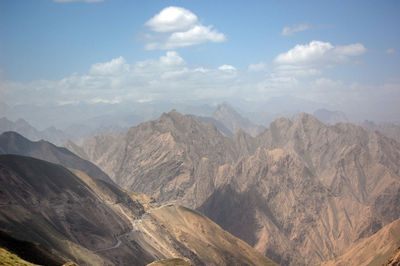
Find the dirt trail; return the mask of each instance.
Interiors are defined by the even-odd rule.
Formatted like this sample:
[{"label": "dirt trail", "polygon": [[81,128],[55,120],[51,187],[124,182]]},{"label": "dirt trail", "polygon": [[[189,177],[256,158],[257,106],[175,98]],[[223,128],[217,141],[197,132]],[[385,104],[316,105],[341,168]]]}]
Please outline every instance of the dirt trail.
[{"label": "dirt trail", "polygon": [[113,246],[92,251],[96,253],[118,248],[123,242],[122,242],[121,238],[128,235],[136,232],[139,231],[137,227],[136,226],[137,223],[141,222],[143,217],[151,213],[152,211],[166,207],[170,207],[175,205],[174,204],[168,203],[169,204],[164,204],[160,206],[153,208],[152,208],[148,210],[139,217],[133,221],[132,225],[133,229],[128,232],[124,233],[120,235],[115,236],[115,238],[117,242]]}]

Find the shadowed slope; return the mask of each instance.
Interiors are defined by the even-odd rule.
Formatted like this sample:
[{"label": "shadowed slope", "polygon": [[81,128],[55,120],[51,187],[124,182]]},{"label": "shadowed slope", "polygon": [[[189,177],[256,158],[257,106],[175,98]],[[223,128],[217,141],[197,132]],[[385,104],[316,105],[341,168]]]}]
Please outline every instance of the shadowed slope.
[{"label": "shadowed slope", "polygon": [[[115,245],[115,235],[124,233],[132,229],[129,219],[116,212],[107,204],[88,186],[68,170],[58,165],[32,158],[13,155],[0,155],[0,184],[1,189],[0,206],[0,227],[13,237],[27,241],[39,243],[59,256],[84,264],[92,264],[97,265],[110,262],[114,259],[92,253],[95,250]],[[125,257],[125,261],[148,262],[152,261],[151,257],[142,252],[143,254],[138,253],[129,255],[129,253],[118,255]]]},{"label": "shadowed slope", "polygon": [[280,264],[315,264],[341,254],[353,243],[359,239],[374,234],[383,226],[400,217],[400,144],[378,133],[369,133],[358,126],[343,123],[327,126],[309,114],[300,114],[292,121],[286,118],[276,119],[265,132],[254,138],[242,131],[230,138],[223,135],[211,124],[199,121],[192,117],[172,111],[156,120],[131,128],[125,136],[99,136],[86,141],[83,147],[86,154],[121,186],[152,195],[161,201],[174,201],[192,208],[198,208],[232,234],[243,239]]},{"label": "shadowed slope", "polygon": [[0,135],[0,154],[14,154],[32,157],[63,165],[65,167],[76,169],[86,172],[92,177],[106,181],[110,183],[114,183],[107,175],[91,162],[82,159],[63,147],[58,147],[46,141],[32,142],[16,132],[6,132]]},{"label": "shadowed slope", "polygon": [[[82,171],[65,169],[64,167],[34,158],[15,155],[0,155],[0,227],[8,234],[17,239],[39,243],[57,257],[67,260],[72,260],[84,265],[145,265],[156,260],[175,257],[186,258],[198,265],[210,264],[215,265],[238,265],[245,261],[252,262],[253,266],[271,262],[248,245],[226,232],[210,220],[189,209],[167,205],[157,204],[152,198],[139,195],[126,191],[104,181],[92,178]],[[147,201],[144,207],[139,201]],[[189,238],[181,235],[190,233]],[[209,228],[213,231],[200,231]]]}]

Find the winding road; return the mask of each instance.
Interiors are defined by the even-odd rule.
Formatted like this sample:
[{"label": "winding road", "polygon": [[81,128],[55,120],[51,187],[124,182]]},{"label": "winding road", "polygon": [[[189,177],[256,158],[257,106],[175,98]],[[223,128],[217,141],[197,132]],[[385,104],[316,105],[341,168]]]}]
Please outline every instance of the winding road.
[{"label": "winding road", "polygon": [[94,250],[92,251],[96,253],[97,253],[106,251],[114,249],[119,248],[122,243],[123,243],[121,239],[123,237],[128,235],[139,231],[137,227],[135,226],[137,222],[141,222],[141,219],[145,216],[151,213],[152,211],[166,207],[170,207],[175,205],[171,203],[168,203],[148,210],[139,217],[138,218],[134,220],[134,224],[132,224],[133,228],[132,230],[123,234],[115,236],[116,241],[117,241],[115,245],[111,246],[111,247]]}]

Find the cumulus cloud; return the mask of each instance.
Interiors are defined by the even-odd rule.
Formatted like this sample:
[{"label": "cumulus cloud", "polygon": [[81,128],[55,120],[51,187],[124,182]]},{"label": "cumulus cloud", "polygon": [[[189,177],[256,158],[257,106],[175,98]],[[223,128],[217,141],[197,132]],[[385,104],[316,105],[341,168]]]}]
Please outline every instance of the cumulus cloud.
[{"label": "cumulus cloud", "polygon": [[259,62],[261,63],[251,64],[248,66],[248,71],[253,72],[259,72],[267,70],[268,64],[264,62]]},{"label": "cumulus cloud", "polygon": [[187,31],[183,32],[174,32],[167,38],[165,42],[159,43],[161,42],[154,42],[146,44],[145,47],[146,50],[167,50],[196,45],[207,42],[222,42],[226,40],[225,35],[212,28],[212,26],[205,27],[201,25],[197,25]]},{"label": "cumulus cloud", "polygon": [[313,41],[308,44],[304,45],[297,45],[293,48],[285,53],[280,54],[275,58],[274,63],[282,65],[319,65],[326,64],[330,65],[345,62],[349,59],[349,57],[362,55],[366,52],[366,48],[360,43],[352,44],[345,46],[335,46],[328,42],[317,41]]},{"label": "cumulus cloud", "polygon": [[[305,46],[305,52],[298,56],[296,51],[286,61],[276,62],[262,62],[257,64],[249,65],[248,71],[242,71],[229,64],[224,64],[215,68],[197,65],[193,66],[184,60],[177,51],[168,51],[156,58],[129,63],[122,57],[118,57],[105,62],[93,64],[85,74],[76,74],[57,80],[41,80],[30,82],[16,82],[4,80],[0,75],[0,95],[10,106],[31,104],[36,105],[62,105],[83,102],[90,104],[103,103],[111,104],[170,100],[186,102],[193,99],[199,100],[240,98],[261,101],[274,96],[290,95],[317,101],[326,104],[332,103],[350,106],[357,98],[357,106],[368,106],[367,100],[373,97],[378,102],[388,98],[392,101],[380,106],[398,106],[398,99],[400,99],[399,80],[395,79],[380,87],[371,88],[353,81],[343,82],[329,77],[329,68],[324,68],[320,63],[327,61],[332,62],[330,52],[348,58],[362,54],[365,48],[359,45],[337,46],[327,43],[316,46],[311,44]],[[307,46],[314,47],[311,51],[307,50]]]},{"label": "cumulus cloud", "polygon": [[129,66],[126,62],[124,58],[121,56],[121,57],[113,59],[111,61],[103,63],[99,63],[92,65],[89,73],[95,75],[117,75],[125,72],[129,72],[130,67]]},{"label": "cumulus cloud", "polygon": [[11,105],[29,104],[38,105],[58,104],[62,105],[81,102],[92,104],[99,103],[118,103],[126,101],[146,102],[154,100],[172,99],[176,100],[201,99],[208,97],[220,97],[234,94],[236,79],[236,75],[232,75],[237,69],[230,65],[223,65],[218,68],[208,68],[200,66],[191,66],[175,51],[168,51],[157,58],[129,63],[122,57],[114,58],[107,62],[93,64],[86,74],[76,74],[57,80],[40,80],[32,82],[13,82],[0,79],[0,95]]},{"label": "cumulus cloud", "polygon": [[184,8],[171,6],[166,8],[165,8],[144,24],[152,30],[158,32],[169,32],[186,30],[199,22],[197,16],[190,11]]},{"label": "cumulus cloud", "polygon": [[302,24],[295,25],[289,26],[285,26],[282,31],[281,34],[281,35],[285,36],[289,36],[294,34],[295,33],[308,30],[311,27],[308,24],[304,23]]},{"label": "cumulus cloud", "polygon": [[177,52],[173,51],[168,51],[165,56],[161,56],[159,61],[161,65],[168,66],[180,66],[185,64],[185,62],[184,60]]},{"label": "cumulus cloud", "polygon": [[228,65],[224,64],[226,65],[222,65],[219,67],[217,68],[222,71],[233,72],[237,70],[234,66],[230,65]]},{"label": "cumulus cloud", "polygon": [[[145,50],[169,50],[184,47],[196,45],[208,42],[212,42],[217,43],[226,41],[226,37],[225,34],[221,33],[211,25],[207,26],[202,25],[195,14],[185,8],[171,6],[163,9],[163,10],[144,24],[157,35],[148,35],[149,39],[157,39],[159,40],[150,42],[145,45]],[[168,36],[164,34],[168,32]]]}]

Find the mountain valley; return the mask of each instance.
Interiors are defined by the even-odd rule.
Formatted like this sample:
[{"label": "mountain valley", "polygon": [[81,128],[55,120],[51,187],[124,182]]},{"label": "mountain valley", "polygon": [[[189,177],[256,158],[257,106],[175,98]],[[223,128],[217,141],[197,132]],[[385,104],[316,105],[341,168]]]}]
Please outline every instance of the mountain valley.
[{"label": "mountain valley", "polygon": [[[7,154],[0,156],[0,225],[2,232],[2,245],[9,246],[9,237],[42,246],[45,252],[50,253],[59,261],[73,261],[81,265],[144,265],[160,259],[175,258],[183,258],[191,264],[200,265],[230,265],[235,264],[276,265],[244,242],[226,232],[206,217],[192,210],[172,204],[163,205],[156,202],[153,198],[122,190],[117,186],[99,179],[94,179],[82,171],[73,169],[69,170],[59,165],[25,156]],[[42,256],[35,252],[36,256]],[[8,239],[4,234],[9,235]]]},{"label": "mountain valley", "polygon": [[164,114],[157,120],[146,122],[132,128],[125,134],[96,136],[85,141],[81,148],[89,159],[109,175],[114,182],[127,189],[151,195],[161,202],[175,202],[187,207],[198,209],[232,234],[242,239],[278,263],[285,265],[303,265],[316,264],[342,254],[356,241],[372,235],[384,226],[400,217],[399,199],[400,195],[400,144],[378,132],[368,132],[358,126],[347,123],[340,123],[329,126],[324,124],[309,114],[301,113],[292,120],[281,118],[274,121],[267,130],[253,138],[241,129],[232,137],[225,136],[213,124],[201,121],[191,116],[172,111]]}]

